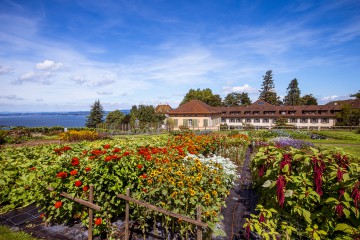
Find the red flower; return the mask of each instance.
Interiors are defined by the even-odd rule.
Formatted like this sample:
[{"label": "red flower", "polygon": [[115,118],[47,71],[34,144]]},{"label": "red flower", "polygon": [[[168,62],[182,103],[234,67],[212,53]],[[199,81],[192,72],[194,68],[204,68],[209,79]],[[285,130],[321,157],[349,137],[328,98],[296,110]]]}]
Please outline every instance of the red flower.
[{"label": "red flower", "polygon": [[278,178],[276,183],[277,187],[277,201],[279,202],[279,206],[283,207],[285,199],[285,198],[284,194],[286,185],[286,180],[284,176],[282,175],[281,174]]},{"label": "red flower", "polygon": [[78,173],[76,169],[73,170],[69,173],[73,176],[77,174]]},{"label": "red flower", "polygon": [[37,169],[34,167],[29,168],[30,171],[33,171]]},{"label": "red flower", "polygon": [[265,217],[262,212],[259,217],[259,221],[260,223],[265,222]]},{"label": "red flower", "polygon": [[360,186],[360,182],[357,182],[354,186],[351,197],[352,197],[354,201],[354,205],[357,213],[358,208],[358,204],[360,200],[360,192],[359,188]]},{"label": "red flower", "polygon": [[67,173],[65,172],[59,172],[57,175],[58,178],[62,178],[63,179],[67,177]]},{"label": "red flower", "polygon": [[264,175],[265,171],[265,167],[263,164],[259,166],[258,169],[258,173],[259,177],[262,177]]},{"label": "red flower", "polygon": [[95,219],[95,223],[94,221],[95,225],[99,226],[100,224],[101,226],[102,220],[101,218],[100,218]]},{"label": "red flower", "polygon": [[62,203],[63,204],[61,201],[57,201],[54,205],[54,207],[58,209],[58,208],[62,207]]},{"label": "red flower", "polygon": [[73,157],[71,163],[73,166],[76,166],[80,164],[79,159],[77,157]]},{"label": "red flower", "polygon": [[110,148],[110,144],[107,144],[102,147],[105,149],[109,149]]},{"label": "red flower", "polygon": [[130,152],[126,151],[123,153],[123,156],[127,156],[130,155]]},{"label": "red flower", "polygon": [[83,150],[83,154],[85,155],[89,152],[87,150]]},{"label": "red flower", "polygon": [[89,187],[88,186],[84,186],[83,189],[83,191],[86,191],[84,192],[88,191]]},{"label": "red flower", "polygon": [[141,164],[137,164],[137,168],[140,169],[144,168],[143,167]]},{"label": "red flower", "polygon": [[78,181],[75,181],[74,185],[77,187],[79,187],[83,184],[82,183],[80,180],[76,180]]},{"label": "red flower", "polygon": [[41,213],[39,217],[40,218],[44,218],[45,217],[45,213]]},{"label": "red flower", "polygon": [[111,161],[112,157],[110,156],[106,156],[105,158],[105,162],[107,162]]},{"label": "red flower", "polygon": [[250,231],[251,231],[250,227],[250,223],[248,223],[245,230],[247,240],[248,239],[250,239]]},{"label": "red flower", "polygon": [[335,211],[337,214],[339,218],[343,216],[344,215],[343,208],[342,204],[340,203],[337,205],[336,206]]},{"label": "red flower", "polygon": [[147,189],[145,188],[143,188],[142,191],[146,193],[147,193]]},{"label": "red flower", "polygon": [[69,146],[65,146],[61,149],[64,151],[72,150],[71,149],[71,147]]},{"label": "red flower", "polygon": [[117,153],[121,151],[120,150],[119,148],[115,148],[113,151],[113,153]]},{"label": "red flower", "polygon": [[339,182],[343,180],[343,171],[342,173],[341,168],[338,168],[337,173],[337,181]]},{"label": "red flower", "polygon": [[140,176],[144,179],[148,178],[147,177],[147,173],[146,175],[145,173]]},{"label": "red flower", "polygon": [[87,172],[88,172],[92,169],[90,167],[86,167],[85,170]]},{"label": "red flower", "polygon": [[321,196],[323,195],[322,186],[322,176],[323,172],[325,169],[325,163],[320,159],[315,158],[317,157],[313,157],[312,161],[314,165],[313,170],[314,168],[314,179],[315,191]]}]

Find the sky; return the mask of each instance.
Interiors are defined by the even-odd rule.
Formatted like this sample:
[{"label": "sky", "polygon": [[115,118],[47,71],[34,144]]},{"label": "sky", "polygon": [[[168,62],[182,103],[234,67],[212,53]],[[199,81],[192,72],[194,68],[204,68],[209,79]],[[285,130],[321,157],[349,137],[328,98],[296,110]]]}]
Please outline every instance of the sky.
[{"label": "sky", "polygon": [[334,100],[349,99],[349,95],[358,92],[360,87],[360,0],[272,0],[170,0],[41,0],[0,0],[0,112],[73,111],[89,110],[95,100],[100,100],[104,110],[129,109],[133,105],[145,104],[149,105],[168,104],[175,109],[189,90],[209,88],[224,98],[229,92],[247,92],[252,100],[257,100],[265,71],[272,70],[276,93],[283,97],[291,80],[297,78],[302,95],[313,94],[321,104]]}]

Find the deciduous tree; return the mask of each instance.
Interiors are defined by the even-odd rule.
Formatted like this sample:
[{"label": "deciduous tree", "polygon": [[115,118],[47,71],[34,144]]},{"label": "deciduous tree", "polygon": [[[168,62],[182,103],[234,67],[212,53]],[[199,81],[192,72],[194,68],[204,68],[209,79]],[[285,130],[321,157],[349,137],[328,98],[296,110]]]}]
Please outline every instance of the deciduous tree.
[{"label": "deciduous tree", "polygon": [[306,94],[308,95],[304,95],[301,99],[301,104],[304,105],[318,105],[317,100],[312,94]]},{"label": "deciduous tree", "polygon": [[107,116],[106,117],[105,123],[108,125],[115,126],[120,126],[122,122],[125,117],[125,115],[119,110],[114,110],[116,111],[109,112]]},{"label": "deciduous tree", "polygon": [[191,89],[189,91],[185,96],[181,103],[179,104],[181,105],[192,100],[199,100],[211,106],[220,106],[222,105],[222,101],[221,97],[217,94],[213,94],[211,89],[207,88],[202,90],[198,89],[197,90]]},{"label": "deciduous tree", "polygon": [[287,89],[287,94],[284,98],[284,105],[291,105],[289,106],[300,105],[301,103],[301,98],[300,96],[301,92],[298,86],[298,82],[296,78],[290,82],[290,83]]},{"label": "deciduous tree", "polygon": [[91,113],[87,116],[87,120],[85,126],[89,128],[96,128],[97,124],[99,124],[103,122],[104,113],[103,108],[99,100],[97,100],[92,106],[90,112]]},{"label": "deciduous tree", "polygon": [[356,99],[360,99],[360,91],[359,89],[358,93],[352,94],[351,93],[350,97],[355,97]]},{"label": "deciduous tree", "polygon": [[231,107],[232,106],[249,105],[251,104],[251,101],[248,95],[249,94],[244,92],[240,93],[232,92],[233,93],[229,93],[225,98],[223,104],[225,106]]},{"label": "deciduous tree", "polygon": [[259,99],[262,99],[271,104],[276,105],[281,105],[280,97],[278,96],[277,95],[275,91],[275,87],[273,79],[273,75],[272,70],[268,70],[263,78],[262,88],[261,88],[260,92]]}]

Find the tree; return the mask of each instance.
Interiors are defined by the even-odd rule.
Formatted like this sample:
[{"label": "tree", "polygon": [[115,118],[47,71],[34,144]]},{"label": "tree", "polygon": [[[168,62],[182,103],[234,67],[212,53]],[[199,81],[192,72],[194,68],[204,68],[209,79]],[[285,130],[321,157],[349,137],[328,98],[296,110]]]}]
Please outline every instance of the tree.
[{"label": "tree", "polygon": [[351,93],[350,97],[355,97],[356,99],[360,99],[360,91],[359,89],[358,93],[352,94]]},{"label": "tree", "polygon": [[217,94],[213,94],[211,89],[207,88],[202,90],[198,89],[197,90],[191,89],[189,91],[185,96],[181,103],[179,104],[181,105],[192,100],[199,100],[211,106],[220,106],[222,105],[222,101],[221,97]]},{"label": "tree", "polygon": [[151,105],[138,105],[140,106],[133,105],[131,111],[130,110],[131,125],[135,126],[137,120],[138,127],[141,129],[144,129],[150,126],[154,126],[162,123],[165,119],[166,118],[164,114],[156,114],[155,112],[155,108]]},{"label": "tree", "polygon": [[304,95],[301,99],[301,104],[304,105],[318,105],[317,100],[312,94],[306,94],[308,95]]},{"label": "tree", "polygon": [[284,105],[288,105],[292,106],[297,105],[301,105],[301,98],[300,96],[301,92],[298,86],[298,82],[296,78],[294,78],[290,83],[287,89],[287,94],[284,98]]},{"label": "tree", "polygon": [[281,105],[280,97],[278,96],[277,95],[275,91],[275,86],[274,84],[272,70],[268,70],[263,78],[262,88],[258,91],[260,92],[259,99],[262,99],[271,104],[276,105]]},{"label": "tree", "polygon": [[223,105],[228,107],[244,105],[250,105],[251,103],[251,101],[248,95],[249,94],[244,92],[240,93],[232,92],[227,95],[224,100]]},{"label": "tree", "polygon": [[109,112],[107,116],[106,117],[105,123],[108,125],[115,126],[115,127],[120,126],[123,121],[123,120],[125,117],[125,115],[119,110],[114,110],[116,111]]},{"label": "tree", "polygon": [[341,126],[358,126],[360,123],[360,110],[352,108],[351,105],[346,103],[342,105],[341,112],[337,113],[336,116],[337,120],[336,125]]},{"label": "tree", "polygon": [[99,124],[103,122],[104,112],[103,113],[103,108],[99,100],[97,100],[91,107],[90,113],[87,117],[87,120],[85,126],[89,128],[96,128],[97,124]]}]

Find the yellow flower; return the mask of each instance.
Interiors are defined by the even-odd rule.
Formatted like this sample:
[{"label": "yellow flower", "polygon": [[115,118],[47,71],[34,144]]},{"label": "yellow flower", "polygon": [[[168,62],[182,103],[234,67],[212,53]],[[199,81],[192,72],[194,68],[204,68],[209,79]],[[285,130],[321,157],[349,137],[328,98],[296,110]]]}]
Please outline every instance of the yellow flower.
[{"label": "yellow flower", "polygon": [[178,181],[178,186],[181,187],[185,186],[184,185],[182,181],[180,181],[179,183]]},{"label": "yellow flower", "polygon": [[212,193],[213,196],[217,196],[217,194],[218,194],[216,190],[213,190]]},{"label": "yellow flower", "polygon": [[192,197],[193,196],[197,193],[192,189],[189,189],[189,193]]},{"label": "yellow flower", "polygon": [[177,192],[173,192],[171,195],[172,198],[175,198],[177,196]]},{"label": "yellow flower", "polygon": [[160,203],[163,207],[165,204],[164,202],[160,202]]},{"label": "yellow flower", "polygon": [[207,192],[204,196],[205,200],[209,200],[210,198],[210,194],[208,193]]},{"label": "yellow flower", "polygon": [[216,211],[212,211],[212,214],[214,217],[217,216],[217,212]]},{"label": "yellow flower", "polygon": [[201,181],[201,177],[197,176],[199,177],[196,177],[196,181],[199,182]]}]

